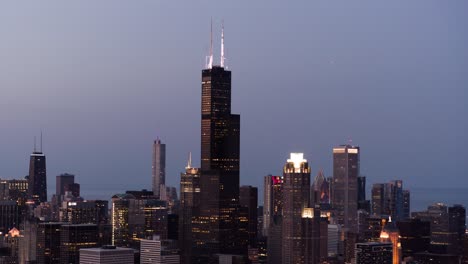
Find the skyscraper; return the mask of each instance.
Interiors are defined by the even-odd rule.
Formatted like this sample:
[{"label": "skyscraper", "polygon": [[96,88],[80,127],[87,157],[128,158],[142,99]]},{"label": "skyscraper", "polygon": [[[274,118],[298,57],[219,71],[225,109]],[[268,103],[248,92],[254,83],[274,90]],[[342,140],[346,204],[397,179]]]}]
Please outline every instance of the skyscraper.
[{"label": "skyscraper", "polygon": [[360,173],[360,150],[358,146],[345,145],[333,148],[333,182],[332,207],[336,210],[337,220],[339,224],[343,225],[345,231],[353,232],[353,233],[357,232],[357,201],[358,197],[357,188],[357,179]]},{"label": "skyscraper", "polygon": [[240,140],[240,116],[231,114],[231,72],[224,68],[224,60],[222,55],[221,66],[212,66],[212,48],[210,54],[210,62],[202,72],[201,133],[201,216],[204,220],[200,222],[204,225],[205,233],[201,234],[199,246],[209,255],[218,254],[247,254],[247,245],[243,245],[236,228],[239,224],[239,162]]},{"label": "skyscraper", "polygon": [[162,199],[161,196],[161,189],[163,188],[165,193],[165,175],[166,153],[166,148],[165,144],[162,144],[159,138],[153,142],[153,146],[152,169],[152,188],[154,196],[158,199]]},{"label": "skyscraper", "polygon": [[[310,192],[311,188],[310,175],[310,168],[307,161],[303,157],[303,153],[291,153],[291,157],[287,161],[283,169],[284,176],[283,195],[284,202],[283,207],[282,238],[282,264],[307,263],[318,263],[313,259],[319,255],[318,250],[314,250],[313,235],[320,227],[320,214],[310,207]],[[318,227],[314,223],[318,222]]]},{"label": "skyscraper", "polygon": [[263,219],[264,223],[263,228],[263,234],[268,237],[267,240],[267,256],[269,264],[281,263],[282,259],[281,255],[282,251],[282,226],[283,200],[283,187],[284,181],[282,176],[275,176],[269,175],[264,178],[265,185],[264,194],[264,208],[263,212],[264,214]]},{"label": "skyscraper", "polygon": [[71,174],[65,173],[57,176],[56,177],[56,196],[60,199],[61,196],[65,194],[65,189],[67,185],[75,183],[75,176]]},{"label": "skyscraper", "polygon": [[379,216],[391,216],[394,220],[398,220],[398,221],[406,219],[409,217],[410,203],[410,192],[406,190],[403,190],[403,182],[400,180],[395,180],[388,183],[380,184],[382,183],[374,184],[372,188],[372,214]]},{"label": "skyscraper", "polygon": [[281,216],[282,212],[282,207],[283,201],[282,196],[283,176],[276,176],[268,175],[264,177],[264,195],[263,218],[263,227],[262,234],[265,236],[269,236],[268,231],[270,227],[273,222],[275,216]]},{"label": "skyscraper", "polygon": [[60,264],[79,263],[79,255],[80,249],[98,247],[98,226],[94,224],[78,224],[76,225],[62,225],[60,229]]},{"label": "skyscraper", "polygon": [[380,242],[385,243],[392,243],[392,263],[395,264],[400,264],[401,262],[401,255],[402,253],[400,239],[400,234],[398,229],[394,222],[392,222],[390,217],[388,223],[387,221],[383,228],[380,235]]},{"label": "skyscraper", "polygon": [[358,192],[357,179],[360,174],[360,150],[358,146],[342,145],[341,146],[333,148],[333,171],[332,194],[332,206],[335,212],[336,219],[338,224],[342,225],[344,234],[344,253],[345,261],[349,262],[354,256],[355,243],[357,238],[358,224],[357,218],[358,198]]},{"label": "skyscraper", "polygon": [[193,227],[192,222],[193,216],[199,216],[201,199],[200,174],[199,168],[193,168],[191,162],[191,154],[187,165],[185,173],[181,173],[180,188],[180,202],[179,231],[179,243],[181,250],[181,263],[186,264],[190,264],[191,262],[193,240],[192,229]]},{"label": "skyscraper", "polygon": [[248,225],[249,241],[249,245],[256,248],[257,230],[257,213],[258,195],[258,191],[257,187],[249,186],[240,186],[240,206],[247,208],[248,214]]},{"label": "skyscraper", "polygon": [[37,264],[56,263],[60,263],[60,235],[61,227],[62,223],[41,223],[38,225],[37,240]]},{"label": "skyscraper", "polygon": [[312,195],[314,199],[313,200],[316,204],[325,205],[329,205],[330,201],[330,187],[328,182],[324,175],[322,170],[320,170],[315,178],[313,185],[313,189],[314,193]]},{"label": "skyscraper", "polygon": [[36,204],[47,201],[47,190],[46,167],[46,157],[42,151],[36,151],[36,148],[30,156],[30,161],[28,183],[28,194],[29,198],[33,200]]}]

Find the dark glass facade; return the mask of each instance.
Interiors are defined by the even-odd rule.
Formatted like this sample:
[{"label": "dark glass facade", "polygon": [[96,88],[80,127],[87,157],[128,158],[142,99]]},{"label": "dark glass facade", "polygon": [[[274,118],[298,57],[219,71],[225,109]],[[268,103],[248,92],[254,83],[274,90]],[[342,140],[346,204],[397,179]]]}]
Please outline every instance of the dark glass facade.
[{"label": "dark glass facade", "polygon": [[343,226],[346,232],[357,233],[357,207],[358,191],[357,180],[360,173],[360,151],[359,147],[346,145],[333,148],[333,184],[332,205],[336,212],[337,222]]},{"label": "dark glass facade", "polygon": [[240,205],[248,210],[248,227],[249,245],[252,247],[256,247],[257,233],[257,216],[258,194],[258,188],[251,186],[240,186]]},{"label": "dark glass facade", "polygon": [[240,140],[240,116],[231,114],[231,72],[219,66],[215,66],[202,71],[202,92],[201,125],[201,211],[197,223],[201,225],[198,229],[203,231],[199,233],[197,245],[201,251],[197,254],[212,256],[219,253],[224,254],[234,254],[247,255],[247,246],[241,238],[239,230],[240,226],[239,187],[239,162]]},{"label": "dark glass facade", "polygon": [[28,194],[29,198],[33,200],[36,204],[47,201],[47,190],[46,167],[46,157],[42,152],[38,152],[34,151],[30,156],[30,161],[28,183]]}]

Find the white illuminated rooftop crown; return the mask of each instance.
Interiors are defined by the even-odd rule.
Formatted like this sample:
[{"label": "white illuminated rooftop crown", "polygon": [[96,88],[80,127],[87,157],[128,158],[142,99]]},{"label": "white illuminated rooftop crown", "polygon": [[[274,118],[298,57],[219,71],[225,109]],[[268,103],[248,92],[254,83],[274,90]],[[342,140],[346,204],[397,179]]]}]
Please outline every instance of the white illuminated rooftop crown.
[{"label": "white illuminated rooftop crown", "polygon": [[290,162],[294,163],[294,168],[296,169],[300,169],[302,163],[304,163],[308,161],[302,157],[305,155],[302,153],[290,153],[290,159],[287,160],[288,164]]}]

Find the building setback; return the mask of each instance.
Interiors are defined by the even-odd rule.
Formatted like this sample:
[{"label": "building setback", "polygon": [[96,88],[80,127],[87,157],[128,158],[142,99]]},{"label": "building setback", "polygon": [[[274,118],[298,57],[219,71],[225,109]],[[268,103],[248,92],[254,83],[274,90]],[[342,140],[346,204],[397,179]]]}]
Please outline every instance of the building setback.
[{"label": "building setback", "polygon": [[197,229],[202,231],[193,235],[197,240],[197,255],[201,257],[198,261],[205,262],[209,259],[215,259],[215,254],[226,254],[247,255],[247,245],[242,237],[246,234],[241,234],[240,230],[239,181],[240,128],[240,116],[231,113],[231,72],[226,69],[223,64],[215,67],[212,63],[212,52],[210,62],[202,71],[201,90],[201,180],[201,211],[196,221],[199,226]]}]

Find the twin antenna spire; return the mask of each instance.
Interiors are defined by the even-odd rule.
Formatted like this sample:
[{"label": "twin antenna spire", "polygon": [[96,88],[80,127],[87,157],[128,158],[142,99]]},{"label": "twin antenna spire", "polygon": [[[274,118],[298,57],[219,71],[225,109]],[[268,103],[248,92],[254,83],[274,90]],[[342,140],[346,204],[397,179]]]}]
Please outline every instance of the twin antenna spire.
[{"label": "twin antenna spire", "polygon": [[[206,67],[210,70],[213,66],[213,22],[211,18],[210,40],[210,49],[207,63]],[[221,41],[221,50],[220,67],[224,68],[225,66],[224,46],[224,21],[222,21]]]}]

